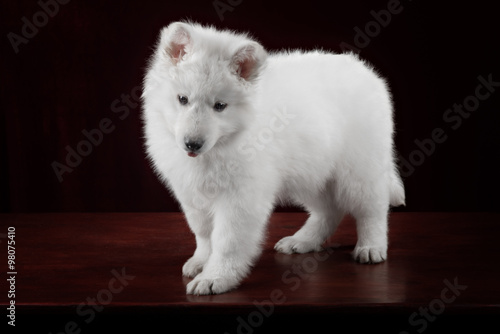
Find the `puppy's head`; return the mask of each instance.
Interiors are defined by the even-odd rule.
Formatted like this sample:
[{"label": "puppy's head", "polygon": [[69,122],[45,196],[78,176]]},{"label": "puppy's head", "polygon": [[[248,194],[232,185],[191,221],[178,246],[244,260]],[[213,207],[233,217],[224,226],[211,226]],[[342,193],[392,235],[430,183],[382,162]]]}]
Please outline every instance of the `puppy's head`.
[{"label": "puppy's head", "polygon": [[181,22],[175,22],[162,30],[156,52],[146,79],[145,95],[147,99],[148,89],[163,101],[156,106],[165,115],[166,130],[173,132],[178,147],[193,157],[207,152],[217,145],[230,140],[232,135],[242,130],[250,116],[255,84],[264,65],[267,54],[261,45],[245,35],[236,34],[228,31],[218,31],[213,28]]}]

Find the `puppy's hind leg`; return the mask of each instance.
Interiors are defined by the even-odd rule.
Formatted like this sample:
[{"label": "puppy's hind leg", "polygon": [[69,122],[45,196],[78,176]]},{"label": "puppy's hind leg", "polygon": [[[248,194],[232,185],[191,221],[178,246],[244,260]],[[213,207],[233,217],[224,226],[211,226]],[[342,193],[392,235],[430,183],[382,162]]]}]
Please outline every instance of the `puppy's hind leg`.
[{"label": "puppy's hind leg", "polygon": [[363,207],[353,211],[352,214],[356,220],[358,239],[353,255],[354,259],[361,263],[379,263],[385,261],[387,257],[388,241],[388,219],[389,197],[383,186],[372,185],[372,191],[364,191],[365,194],[370,194],[363,200]]},{"label": "puppy's hind leg", "polygon": [[305,201],[304,205],[311,214],[300,230],[296,232],[293,236],[289,236],[282,239],[275,245],[275,250],[285,254],[300,253],[315,252],[323,250],[322,245],[326,240],[330,236],[334,233],[343,217],[345,213],[336,205],[332,187],[328,187],[316,196]]},{"label": "puppy's hind leg", "polygon": [[358,241],[354,250],[353,255],[355,260],[361,263],[379,263],[385,261],[387,257],[388,240],[387,233],[388,228],[387,217],[387,213],[376,216],[369,217],[365,216],[356,216],[356,221],[358,236]]}]

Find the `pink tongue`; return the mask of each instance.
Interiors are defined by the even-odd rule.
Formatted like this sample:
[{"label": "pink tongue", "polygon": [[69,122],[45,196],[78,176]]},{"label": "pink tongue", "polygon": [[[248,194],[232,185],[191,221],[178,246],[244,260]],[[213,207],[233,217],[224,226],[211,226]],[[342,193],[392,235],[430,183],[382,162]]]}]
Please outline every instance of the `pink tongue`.
[{"label": "pink tongue", "polygon": [[198,154],[192,152],[188,152],[188,156],[192,157],[194,157],[192,158],[197,157]]}]

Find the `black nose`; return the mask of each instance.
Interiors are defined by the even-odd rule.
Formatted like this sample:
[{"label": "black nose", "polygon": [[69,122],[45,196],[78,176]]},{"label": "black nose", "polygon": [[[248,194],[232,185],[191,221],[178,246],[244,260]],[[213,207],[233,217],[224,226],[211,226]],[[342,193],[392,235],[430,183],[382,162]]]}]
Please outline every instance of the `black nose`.
[{"label": "black nose", "polygon": [[192,152],[196,152],[196,151],[200,150],[204,143],[204,141],[200,140],[185,140],[185,145],[188,150]]}]

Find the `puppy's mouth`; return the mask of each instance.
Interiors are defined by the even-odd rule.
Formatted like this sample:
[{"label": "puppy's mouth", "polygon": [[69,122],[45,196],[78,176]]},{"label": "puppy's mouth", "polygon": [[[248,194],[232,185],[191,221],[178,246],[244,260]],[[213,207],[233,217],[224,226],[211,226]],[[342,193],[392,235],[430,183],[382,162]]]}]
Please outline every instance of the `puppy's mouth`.
[{"label": "puppy's mouth", "polygon": [[198,154],[193,152],[189,152],[187,153],[189,157],[193,157],[194,158],[198,156]]}]

